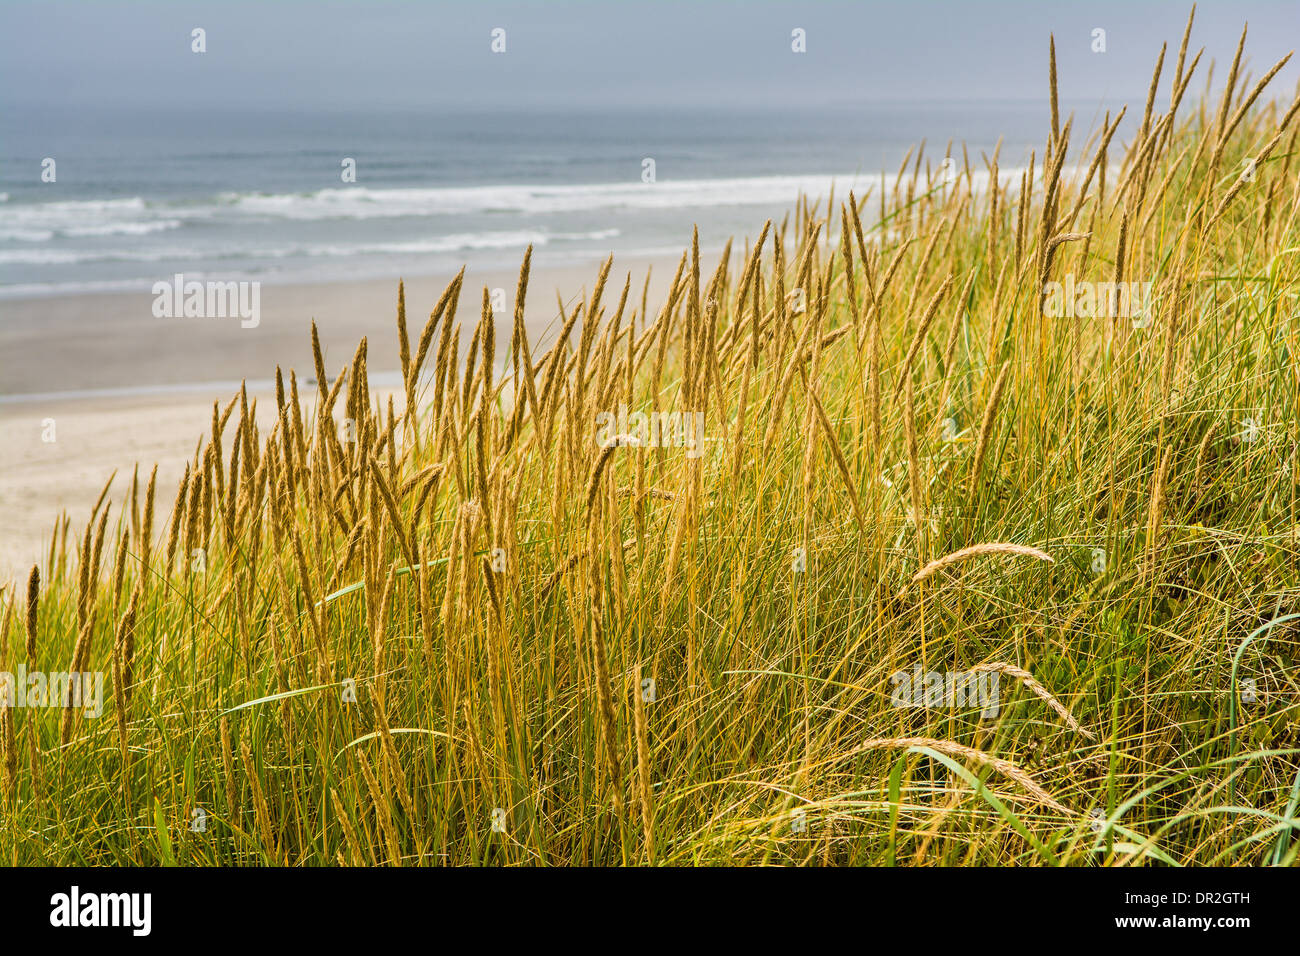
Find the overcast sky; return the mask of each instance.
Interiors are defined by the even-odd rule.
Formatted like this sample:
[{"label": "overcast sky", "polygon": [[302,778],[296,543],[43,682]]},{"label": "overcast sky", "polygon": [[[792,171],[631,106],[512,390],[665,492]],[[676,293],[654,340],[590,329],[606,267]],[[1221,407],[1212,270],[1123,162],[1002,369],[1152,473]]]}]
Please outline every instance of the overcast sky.
[{"label": "overcast sky", "polygon": [[[870,100],[1045,97],[1047,34],[1056,36],[1063,99],[1142,102],[1161,41],[1168,41],[1167,84],[1189,5],[1161,0],[913,0],[799,3],[728,0],[572,0],[427,2],[264,0],[89,2],[11,0],[0,5],[0,106],[65,106],[309,109],[400,108],[425,109],[767,107],[843,104]],[[1201,0],[1189,56],[1204,44],[1224,75],[1243,21],[1250,20],[1247,54],[1256,77],[1300,41],[1300,0]],[[1289,98],[1300,74],[1292,62],[1274,84],[1273,95]],[[506,53],[492,54],[490,33],[496,26],[506,29]],[[190,52],[192,28],[206,29],[207,53]],[[791,52],[791,30],[806,30],[806,54]],[[1106,30],[1106,53],[1091,52],[1093,28]]]}]

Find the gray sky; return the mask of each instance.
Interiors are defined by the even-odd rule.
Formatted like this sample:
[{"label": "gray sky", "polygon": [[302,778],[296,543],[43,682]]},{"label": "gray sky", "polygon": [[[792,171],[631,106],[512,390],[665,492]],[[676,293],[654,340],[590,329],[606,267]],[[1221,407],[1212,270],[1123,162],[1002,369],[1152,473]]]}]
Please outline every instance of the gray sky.
[{"label": "gray sky", "polygon": [[[525,2],[414,2],[317,0],[90,2],[12,0],[0,6],[0,105],[46,107],[72,105],[155,107],[306,109],[360,108],[477,109],[594,107],[671,108],[698,106],[785,107],[902,99],[1045,98],[1047,36],[1056,33],[1063,100],[1142,101],[1161,41],[1169,41],[1165,89],[1189,5],[1161,0],[966,0],[811,2],[630,0]],[[1257,77],[1300,40],[1300,0],[1201,0],[1189,55],[1204,44],[1223,78],[1243,21],[1249,20],[1248,64]],[[1272,86],[1273,96],[1290,98],[1300,72],[1292,62]],[[495,56],[488,48],[493,27],[506,29],[507,53]],[[190,53],[191,28],[207,30],[207,53]],[[806,30],[807,53],[791,53],[791,29]],[[1107,53],[1089,50],[1095,27],[1106,29]]]}]

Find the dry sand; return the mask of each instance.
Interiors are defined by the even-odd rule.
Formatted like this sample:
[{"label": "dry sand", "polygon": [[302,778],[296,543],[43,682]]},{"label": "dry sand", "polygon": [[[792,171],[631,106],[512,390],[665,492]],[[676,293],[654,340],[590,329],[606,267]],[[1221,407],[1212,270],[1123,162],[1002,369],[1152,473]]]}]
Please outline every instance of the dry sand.
[{"label": "dry sand", "polygon": [[[258,397],[258,419],[264,435],[273,424],[275,368],[296,369],[304,396],[313,393],[309,322],[316,319],[330,375],[349,362],[362,335],[368,339],[368,363],[374,383],[397,383],[396,278],[384,280],[262,287],[260,325],[244,330],[237,319],[158,319],[152,315],[150,294],[102,294],[0,301],[0,572],[0,584],[24,577],[31,563],[43,563],[57,519],[66,508],[76,535],[109,476],[117,470],[110,497],[121,502],[138,461],[142,487],[154,463],[159,465],[156,527],[166,522],[176,487],[201,435],[210,429],[213,401],[227,402],[247,379],[250,401]],[[557,290],[569,309],[594,284],[597,266],[550,266],[535,257],[525,316],[535,351],[558,331]],[[483,287],[505,289],[507,310],[497,317],[498,357],[508,344],[517,274],[504,271],[467,271],[457,315],[462,325],[462,357],[480,313]],[[649,302],[652,315],[662,301],[676,261],[616,261],[604,299],[612,311],[629,270],[633,277],[628,309],[639,306],[647,268],[651,268]],[[413,345],[449,276],[410,278],[406,283],[407,320]]]}]

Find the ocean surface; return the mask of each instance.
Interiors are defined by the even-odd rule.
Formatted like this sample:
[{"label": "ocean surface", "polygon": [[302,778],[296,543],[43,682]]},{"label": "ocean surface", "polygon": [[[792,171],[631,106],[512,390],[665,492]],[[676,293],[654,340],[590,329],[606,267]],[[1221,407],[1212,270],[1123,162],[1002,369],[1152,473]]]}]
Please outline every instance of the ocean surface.
[{"label": "ocean surface", "polygon": [[[687,245],[696,223],[704,246],[716,249],[730,236],[755,236],[765,218],[785,215],[800,194],[825,197],[834,182],[837,200],[893,176],[908,149],[926,139],[924,161],[938,168],[950,139],[959,168],[964,140],[973,171],[981,173],[1000,136],[1003,173],[1022,166],[1047,133],[1046,107],[1036,100],[977,103],[899,103],[830,111],[489,113],[427,114],[408,112],[232,113],[46,112],[11,110],[0,116],[0,299],[95,291],[143,291],[181,271],[189,278],[251,279],[282,283],[439,274],[469,264],[512,267],[530,242],[554,261],[675,254]],[[45,157],[55,159],[55,182],[40,179]],[[343,182],[343,160],[355,160],[356,182]],[[654,160],[654,183],[642,181],[646,158]],[[1081,109],[1075,127],[1096,121]]]}]

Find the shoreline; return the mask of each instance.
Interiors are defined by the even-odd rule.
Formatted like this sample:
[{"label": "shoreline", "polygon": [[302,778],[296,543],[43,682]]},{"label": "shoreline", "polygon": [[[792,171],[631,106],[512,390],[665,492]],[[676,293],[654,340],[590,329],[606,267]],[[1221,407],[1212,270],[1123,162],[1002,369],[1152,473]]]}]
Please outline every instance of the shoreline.
[{"label": "shoreline", "polygon": [[[398,369],[396,318],[398,277],[262,286],[257,327],[243,328],[239,318],[157,318],[152,292],[81,293],[6,299],[0,306],[0,403],[135,391],[199,389],[206,383],[274,380],[275,366],[311,371],[310,323],[316,321],[327,365],[350,360],[362,335],[367,337],[372,369],[391,372]],[[593,286],[602,260],[549,262],[544,253],[534,253],[526,301],[525,322],[535,349],[558,318],[557,291],[568,308]],[[456,313],[466,344],[480,315],[482,288],[503,291],[505,309],[498,311],[497,328],[508,342],[518,270],[518,266],[467,268]],[[676,257],[615,258],[605,298],[616,297],[628,273],[631,277],[628,309],[639,306],[646,269],[651,268],[650,303],[661,299],[678,261]],[[455,272],[410,276],[405,281],[408,333],[416,341],[433,306]]]},{"label": "shoreline", "polygon": [[[310,321],[316,320],[327,367],[332,375],[350,361],[362,336],[366,336],[372,385],[397,387],[401,381],[396,323],[397,277],[393,279],[264,287],[259,327],[244,330],[237,319],[157,319],[151,314],[152,295],[128,293],[53,296],[5,301],[0,334],[0,446],[6,449],[0,476],[0,582],[22,582],[31,563],[44,564],[58,517],[67,510],[76,529],[116,468],[108,500],[119,503],[129,490],[132,468],[139,463],[141,496],[153,464],[158,463],[155,530],[166,523],[176,486],[200,436],[210,431],[213,401],[225,404],[246,381],[250,403],[258,399],[258,427],[265,433],[275,422],[275,366],[298,371],[300,396],[310,397],[314,372],[310,340]],[[600,263],[549,265],[535,252],[524,319],[535,354],[558,332],[556,291],[569,307],[594,286]],[[497,315],[498,357],[510,341],[517,271],[467,269],[455,317],[461,324],[461,360],[480,316],[482,287],[506,289],[507,309]],[[648,302],[652,314],[661,304],[678,260],[615,258],[604,297],[607,313],[615,307],[628,273],[632,274],[627,309],[638,311],[647,268],[651,269]],[[408,331],[413,348],[436,300],[453,275],[414,277],[405,281]]]}]

